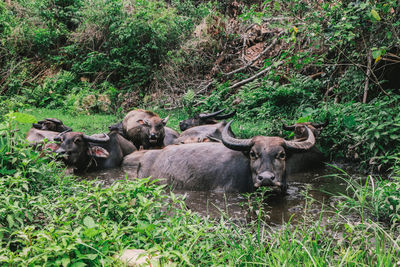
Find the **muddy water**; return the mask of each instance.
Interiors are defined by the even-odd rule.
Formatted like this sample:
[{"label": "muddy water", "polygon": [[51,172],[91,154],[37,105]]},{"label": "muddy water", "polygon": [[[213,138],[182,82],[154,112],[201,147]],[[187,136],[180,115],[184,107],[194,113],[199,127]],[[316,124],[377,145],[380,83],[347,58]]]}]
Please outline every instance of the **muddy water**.
[{"label": "muddy water", "polygon": [[[340,193],[345,193],[346,185],[341,179],[326,175],[339,172],[330,167],[316,171],[296,174],[288,176],[288,183],[289,187],[286,195],[272,195],[262,202],[262,208],[267,211],[268,217],[263,219],[269,223],[275,225],[290,221],[295,222],[300,219],[304,212],[305,206],[317,219],[323,205],[328,207],[332,199],[332,194],[336,195]],[[249,205],[254,198],[250,202],[247,194],[231,193],[197,192],[188,191],[174,191],[176,194],[184,196],[187,207],[205,216],[217,217],[221,216],[221,210],[231,218],[241,220],[247,218],[253,214]],[[85,179],[97,179],[100,184],[107,186],[118,180],[127,179],[131,180],[135,178],[126,173],[121,169],[113,169],[85,174]],[[312,205],[306,205],[306,194],[316,200]]]}]

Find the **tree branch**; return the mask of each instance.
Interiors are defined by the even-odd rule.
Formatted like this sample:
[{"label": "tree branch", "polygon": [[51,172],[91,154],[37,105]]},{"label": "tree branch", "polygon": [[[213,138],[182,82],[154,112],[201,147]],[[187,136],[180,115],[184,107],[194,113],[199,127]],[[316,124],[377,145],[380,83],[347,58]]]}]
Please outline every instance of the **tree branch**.
[{"label": "tree branch", "polygon": [[363,100],[364,105],[367,101],[368,89],[370,76],[371,74],[371,58],[372,56],[370,48],[367,54],[367,70],[366,74],[364,90],[363,99]]},{"label": "tree branch", "polygon": [[259,59],[262,56],[267,52],[278,42],[279,38],[283,33],[284,32],[280,32],[278,35],[269,46],[262,51],[259,55],[247,64],[246,65],[228,73],[224,73],[223,75],[228,76],[246,69]]},{"label": "tree branch", "polygon": [[229,90],[231,90],[235,88],[239,87],[247,83],[252,81],[257,78],[271,70],[274,67],[276,67],[282,64],[283,62],[284,61],[280,61],[274,65],[276,66],[272,65],[257,73],[253,76],[247,79],[241,81],[229,87]]}]

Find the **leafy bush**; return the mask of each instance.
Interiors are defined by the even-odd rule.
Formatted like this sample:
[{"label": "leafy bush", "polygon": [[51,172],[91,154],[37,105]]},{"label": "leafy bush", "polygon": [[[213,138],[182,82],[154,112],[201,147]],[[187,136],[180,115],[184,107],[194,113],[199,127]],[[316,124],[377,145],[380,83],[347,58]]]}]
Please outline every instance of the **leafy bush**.
[{"label": "leafy bush", "polygon": [[97,74],[107,77],[121,89],[137,89],[151,81],[153,71],[161,62],[165,54],[179,45],[182,38],[191,27],[184,24],[189,19],[178,16],[173,8],[167,8],[162,1],[134,1],[128,4],[121,1],[108,2],[96,1],[94,2],[85,2],[82,11],[82,22],[70,39],[72,44],[63,48],[67,56],[63,58],[64,64],[70,65],[73,72],[85,75],[95,80]]},{"label": "leafy bush", "polygon": [[381,219],[384,220],[388,219],[393,225],[400,225],[400,179],[397,175],[393,180],[384,181],[380,181],[376,186],[375,197],[375,207]]},{"label": "leafy bush", "polygon": [[327,128],[322,132],[320,140],[323,147],[328,147],[336,154],[335,157],[340,157],[363,162],[364,167],[369,166],[376,170],[387,170],[394,162],[390,155],[398,153],[399,141],[398,135],[400,126],[400,111],[398,103],[400,99],[399,96],[394,95],[387,97],[373,101],[369,104],[355,103],[342,104],[333,106],[329,109],[333,120]]},{"label": "leafy bush", "polygon": [[76,83],[76,77],[72,72],[62,71],[51,77],[48,77],[44,80],[43,84],[39,85],[33,90],[27,89],[25,90],[25,94],[28,99],[28,103],[32,104],[36,106],[41,107],[55,108],[64,107],[65,95],[72,93],[74,87]]}]

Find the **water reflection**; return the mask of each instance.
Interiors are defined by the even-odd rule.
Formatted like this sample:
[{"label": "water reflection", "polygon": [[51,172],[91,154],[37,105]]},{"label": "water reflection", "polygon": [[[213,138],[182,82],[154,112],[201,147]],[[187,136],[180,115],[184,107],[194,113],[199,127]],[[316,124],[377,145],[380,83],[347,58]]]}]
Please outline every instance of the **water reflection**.
[{"label": "water reflection", "polygon": [[[331,200],[332,194],[344,193],[346,188],[345,184],[342,180],[332,176],[325,176],[329,174],[337,173],[337,170],[329,167],[318,171],[294,174],[288,177],[288,183],[289,187],[286,195],[273,195],[268,197],[263,203],[263,208],[267,211],[268,217],[263,219],[274,226],[290,220],[293,222],[300,220],[306,206],[309,213],[315,214],[316,220],[321,212],[322,205],[327,206]],[[221,217],[221,210],[231,218],[241,220],[251,217],[251,201],[246,195],[235,193],[200,192],[190,191],[174,191],[174,193],[184,196],[187,207],[205,216],[210,216],[216,218]],[[135,178],[124,170],[119,169],[104,170],[87,174],[83,177],[86,179],[97,179],[98,183],[104,186],[108,186],[117,180],[126,179],[132,180]],[[305,195],[309,196],[317,201],[311,202],[311,200],[306,198]]]}]

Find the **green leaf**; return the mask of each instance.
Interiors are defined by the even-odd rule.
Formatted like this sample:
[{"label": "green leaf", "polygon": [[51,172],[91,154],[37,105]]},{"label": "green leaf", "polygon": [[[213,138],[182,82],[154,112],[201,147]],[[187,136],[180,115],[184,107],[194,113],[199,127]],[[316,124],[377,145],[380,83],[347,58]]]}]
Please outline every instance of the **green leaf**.
[{"label": "green leaf", "polygon": [[92,228],[96,226],[96,224],[93,219],[92,217],[88,216],[86,216],[83,221],[84,225],[89,228]]},{"label": "green leaf", "polygon": [[8,216],[7,214],[7,220],[10,228],[12,228],[14,225],[14,220],[12,215],[11,217],[10,213]]},{"label": "green leaf", "polygon": [[375,59],[381,56],[381,50],[373,50],[372,53],[373,58]]},{"label": "green leaf", "polygon": [[84,267],[87,265],[83,262],[77,262],[75,263],[74,263],[70,266],[73,267]]},{"label": "green leaf", "polygon": [[87,259],[92,260],[93,260],[99,255],[97,254],[87,254],[85,255],[84,255]]},{"label": "green leaf", "polygon": [[280,11],[281,9],[281,5],[276,1],[274,1],[274,8],[276,11]]},{"label": "green leaf", "polygon": [[12,112],[14,113],[10,113],[8,116],[14,120],[20,123],[35,123],[37,122],[36,118],[32,115],[18,112]]},{"label": "green leaf", "polygon": [[300,117],[296,122],[296,123],[300,123],[309,122],[311,117],[312,116],[308,116],[304,117]]},{"label": "green leaf", "polygon": [[70,261],[69,257],[65,257],[61,260],[62,266],[64,266],[65,267],[69,265]]},{"label": "green leaf", "polygon": [[378,13],[373,9],[372,11],[371,9],[371,14],[374,19],[378,21],[382,20],[381,19]]}]

